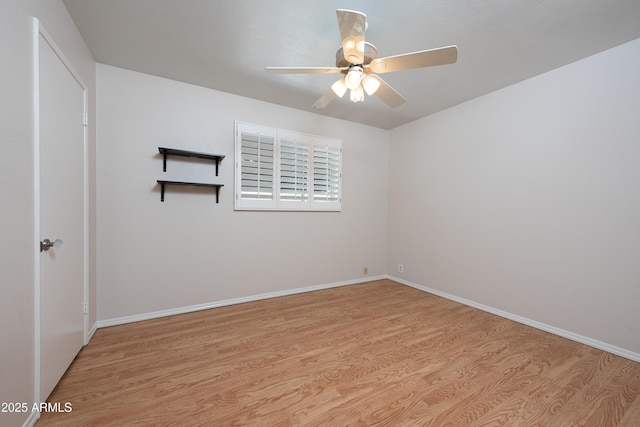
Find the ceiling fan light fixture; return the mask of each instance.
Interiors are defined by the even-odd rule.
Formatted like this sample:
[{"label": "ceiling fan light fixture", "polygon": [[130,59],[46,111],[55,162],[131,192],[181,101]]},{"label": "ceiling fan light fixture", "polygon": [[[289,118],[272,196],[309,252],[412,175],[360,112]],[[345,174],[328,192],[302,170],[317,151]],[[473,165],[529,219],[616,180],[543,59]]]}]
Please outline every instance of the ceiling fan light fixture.
[{"label": "ceiling fan light fixture", "polygon": [[362,80],[362,85],[364,89],[365,92],[370,96],[374,94],[379,88],[381,84],[380,81],[371,75],[366,75]]},{"label": "ceiling fan light fixture", "polygon": [[345,78],[345,83],[347,88],[353,90],[360,86],[361,81],[363,76],[363,71],[362,67],[358,66],[352,66],[349,70]]},{"label": "ceiling fan light fixture", "polygon": [[356,87],[357,88],[351,89],[350,94],[350,100],[355,103],[356,102],[360,102],[364,101],[364,92],[361,85]]},{"label": "ceiling fan light fixture", "polygon": [[347,90],[348,89],[345,83],[345,78],[336,81],[331,87],[331,88],[336,95],[341,98],[343,97]]}]

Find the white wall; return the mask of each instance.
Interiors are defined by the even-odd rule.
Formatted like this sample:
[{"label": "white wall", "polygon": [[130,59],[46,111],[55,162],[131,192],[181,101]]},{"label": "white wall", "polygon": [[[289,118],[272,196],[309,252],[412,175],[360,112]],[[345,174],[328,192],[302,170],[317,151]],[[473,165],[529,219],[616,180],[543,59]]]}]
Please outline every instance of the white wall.
[{"label": "white wall", "polygon": [[[404,280],[640,354],[640,233],[640,39],[406,125],[390,132],[390,220],[389,273]],[[396,273],[399,262],[404,264],[405,273]]]},{"label": "white wall", "polygon": [[[25,402],[31,404],[35,398],[34,349],[34,314],[34,249],[39,236],[34,236],[33,84],[32,16],[38,17],[89,88],[90,113],[94,113],[95,63],[61,0],[2,1],[0,20],[0,53],[3,59],[0,69],[0,142],[3,151],[0,157],[0,193],[2,197],[0,204],[0,234],[2,241],[0,248],[0,362],[0,402]],[[0,426],[21,426],[30,414],[26,413],[0,413]],[[89,142],[92,156],[95,141],[94,120],[90,118]],[[92,325],[95,321],[95,281],[91,279]],[[92,264],[92,279],[95,271]],[[96,185],[92,177],[91,185]]]},{"label": "white wall", "polygon": [[[100,320],[110,320],[158,311],[383,275],[386,271],[387,253],[388,135],[387,131],[312,114],[196,86],[99,64],[97,68],[98,148],[98,315]],[[343,139],[343,212],[237,212],[233,210],[234,176],[234,120]],[[158,146],[225,154],[217,181],[211,163],[195,164],[173,157],[168,158],[167,172],[163,173]],[[162,204],[156,179],[178,179],[194,172],[193,178],[224,183],[218,205],[211,190],[193,191],[183,188],[168,187]],[[369,276],[363,276],[363,266],[369,266]]]}]

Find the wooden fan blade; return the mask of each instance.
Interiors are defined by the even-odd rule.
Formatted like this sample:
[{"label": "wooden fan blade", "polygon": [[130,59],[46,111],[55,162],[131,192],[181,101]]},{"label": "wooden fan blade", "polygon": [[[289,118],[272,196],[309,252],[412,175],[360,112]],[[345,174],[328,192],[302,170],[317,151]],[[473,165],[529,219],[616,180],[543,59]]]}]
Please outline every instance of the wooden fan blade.
[{"label": "wooden fan blade", "polygon": [[456,63],[458,54],[457,46],[453,45],[452,46],[410,53],[401,55],[379,58],[372,60],[369,66],[371,70],[376,73],[385,73],[418,68],[442,65]]},{"label": "wooden fan blade", "polygon": [[333,74],[341,72],[344,68],[332,67],[265,67],[265,70],[270,73],[279,74]]},{"label": "wooden fan blade", "polygon": [[364,53],[366,22],[366,15],[360,12],[343,9],[338,9],[336,12],[343,50],[345,60],[352,64],[361,65],[364,61]]},{"label": "wooden fan blade", "polygon": [[317,108],[324,108],[332,102],[337,96],[332,89],[330,89],[312,105],[312,107]]},{"label": "wooden fan blade", "polygon": [[374,78],[381,84],[374,94],[382,100],[389,106],[392,108],[398,107],[406,102],[406,99],[396,91],[381,78],[374,74],[369,74],[367,78]]}]

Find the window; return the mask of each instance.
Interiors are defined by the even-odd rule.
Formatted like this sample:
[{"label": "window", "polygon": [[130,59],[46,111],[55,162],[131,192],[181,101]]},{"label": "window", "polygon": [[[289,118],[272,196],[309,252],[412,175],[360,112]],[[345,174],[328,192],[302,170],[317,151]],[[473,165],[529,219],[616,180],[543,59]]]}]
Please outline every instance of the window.
[{"label": "window", "polygon": [[276,210],[341,211],[341,186],[342,142],[338,140],[267,127],[236,122],[236,141],[235,210]]}]

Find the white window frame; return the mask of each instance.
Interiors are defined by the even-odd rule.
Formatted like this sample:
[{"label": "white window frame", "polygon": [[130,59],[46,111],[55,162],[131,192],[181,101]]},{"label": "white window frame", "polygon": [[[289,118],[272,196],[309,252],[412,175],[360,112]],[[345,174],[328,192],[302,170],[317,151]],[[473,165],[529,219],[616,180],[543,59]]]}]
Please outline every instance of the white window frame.
[{"label": "white window frame", "polygon": [[[303,211],[342,211],[342,144],[341,140],[235,121],[235,193],[234,210]],[[266,147],[263,152],[268,154],[260,157],[260,146]],[[266,177],[260,178],[260,170],[266,171]],[[270,141],[274,141],[271,154]],[[271,188],[263,188],[269,185],[272,177]],[[259,161],[264,158],[264,165]]]}]

